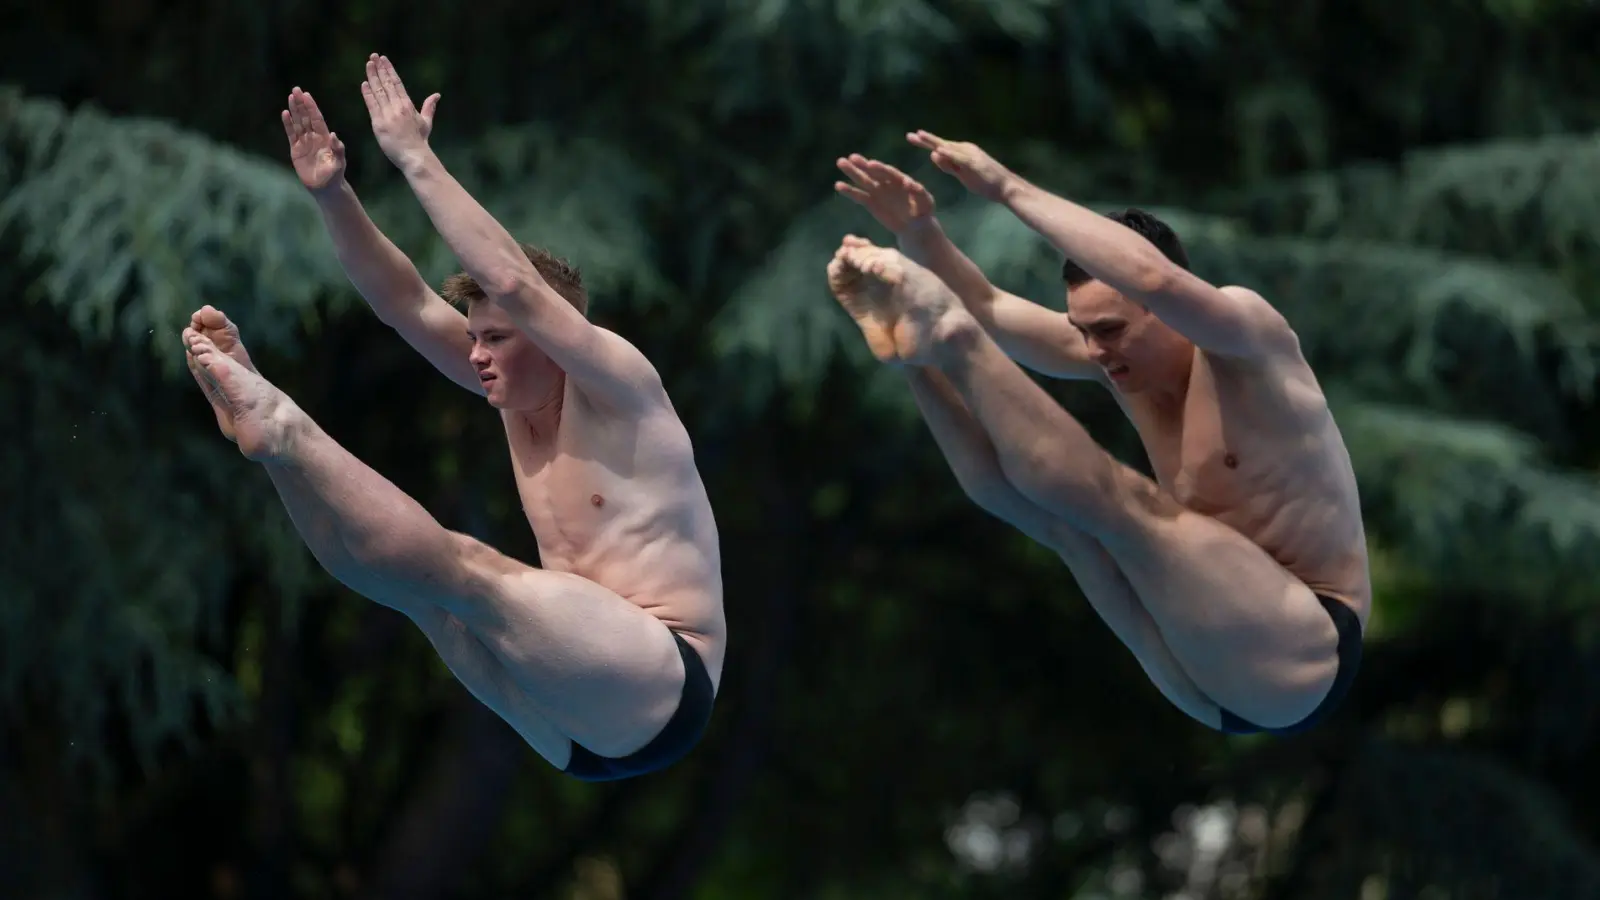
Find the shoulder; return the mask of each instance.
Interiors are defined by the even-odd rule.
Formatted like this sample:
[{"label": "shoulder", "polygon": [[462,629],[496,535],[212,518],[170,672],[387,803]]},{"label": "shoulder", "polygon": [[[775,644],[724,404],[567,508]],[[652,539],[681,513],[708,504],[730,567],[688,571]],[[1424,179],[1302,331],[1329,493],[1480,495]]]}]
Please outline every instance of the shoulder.
[{"label": "shoulder", "polygon": [[635,374],[648,373],[652,376],[657,375],[655,367],[645,354],[632,342],[615,331],[600,325],[592,325],[595,338],[607,352],[607,358],[614,364],[633,371]]},{"label": "shoulder", "polygon": [[1227,285],[1219,288],[1220,292],[1236,304],[1253,336],[1252,344],[1262,357],[1272,360],[1290,359],[1303,362],[1298,334],[1285,316],[1261,294],[1253,289],[1236,285]]},{"label": "shoulder", "polygon": [[1217,289],[1242,307],[1253,310],[1277,312],[1270,302],[1256,290],[1238,285],[1223,285]]}]

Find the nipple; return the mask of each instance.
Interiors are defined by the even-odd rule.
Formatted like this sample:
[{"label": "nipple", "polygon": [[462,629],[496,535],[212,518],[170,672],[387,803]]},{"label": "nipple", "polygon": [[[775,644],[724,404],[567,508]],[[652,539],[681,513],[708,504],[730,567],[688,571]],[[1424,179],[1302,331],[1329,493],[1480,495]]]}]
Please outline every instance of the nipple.
[{"label": "nipple", "polygon": [[593,494],[590,499],[592,505],[597,508],[604,506],[604,498],[599,494]]},{"label": "nipple", "polygon": [[1235,469],[1238,465],[1237,457],[1232,452],[1225,455],[1223,462],[1225,466],[1230,469]]}]

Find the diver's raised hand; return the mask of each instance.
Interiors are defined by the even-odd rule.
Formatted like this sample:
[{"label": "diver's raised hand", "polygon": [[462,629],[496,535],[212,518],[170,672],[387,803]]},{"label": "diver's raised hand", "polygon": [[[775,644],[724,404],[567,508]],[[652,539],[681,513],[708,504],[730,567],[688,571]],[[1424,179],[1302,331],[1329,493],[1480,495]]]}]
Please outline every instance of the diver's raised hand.
[{"label": "diver's raised hand", "polygon": [[907,139],[913,145],[929,151],[931,160],[940,170],[955,177],[970,191],[991,201],[1002,202],[1008,193],[1020,183],[1018,177],[974,143],[950,141],[926,131],[908,132]]},{"label": "diver's raised hand", "polygon": [[345,167],[344,146],[335,133],[330,131],[313,97],[296,86],[288,97],[287,108],[280,113],[289,143],[292,163],[296,173],[306,187],[314,193],[337,189],[342,184]]},{"label": "diver's raised hand", "polygon": [[414,105],[391,61],[385,56],[371,54],[366,64],[366,79],[362,84],[361,91],[369,111],[374,135],[387,158],[397,166],[404,166],[426,152],[440,95],[436,92],[425,99],[420,109]]},{"label": "diver's raised hand", "polygon": [[838,167],[852,182],[836,182],[835,190],[867,209],[879,223],[897,236],[932,220],[936,205],[932,194],[921,184],[893,166],[855,154],[837,161]]}]

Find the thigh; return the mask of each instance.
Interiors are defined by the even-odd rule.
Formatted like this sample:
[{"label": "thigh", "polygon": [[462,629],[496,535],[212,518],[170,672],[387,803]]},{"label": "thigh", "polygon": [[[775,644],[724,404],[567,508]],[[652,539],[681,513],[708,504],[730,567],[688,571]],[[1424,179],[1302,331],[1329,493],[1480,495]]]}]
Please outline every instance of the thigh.
[{"label": "thigh", "polygon": [[1211,728],[1219,727],[1221,720],[1219,709],[1197,686],[1172,653],[1159,629],[1108,552],[1091,536],[1027,498],[1003,479],[994,479],[969,492],[980,507],[1055,551],[1064,560],[1088,603],[1117,638],[1131,651],[1158,690],[1181,711]]},{"label": "thigh", "polygon": [[1157,625],[1176,658],[1204,692],[1223,707],[1261,727],[1289,726],[1311,712],[1326,694],[1338,670],[1337,630],[1313,591],[1250,539],[1215,519],[1182,507],[1170,499],[1159,509],[1133,504],[1123,522],[1107,531],[1114,536],[1102,542]]},{"label": "thigh", "polygon": [[1086,600],[1113,633],[1133,654],[1158,690],[1183,713],[1212,728],[1220,727],[1221,715],[1218,706],[1195,682],[1172,652],[1159,628],[1112,557],[1093,537],[1075,529],[1057,529],[1055,548],[1069,568]]},{"label": "thigh", "polygon": [[601,585],[572,574],[539,569],[513,560],[478,542],[464,549],[462,582],[471,588],[453,599],[455,617],[503,666],[507,677],[535,711],[569,737],[600,756],[621,757],[641,748],[656,736],[676,711],[685,681],[684,665],[671,630],[652,614]]},{"label": "thigh", "polygon": [[427,609],[407,614],[425,635],[448,669],[471,695],[503,719],[541,756],[558,769],[565,768],[570,758],[571,742],[565,733],[534,708],[520,687],[510,678],[507,668],[467,627],[461,620],[440,609]]}]

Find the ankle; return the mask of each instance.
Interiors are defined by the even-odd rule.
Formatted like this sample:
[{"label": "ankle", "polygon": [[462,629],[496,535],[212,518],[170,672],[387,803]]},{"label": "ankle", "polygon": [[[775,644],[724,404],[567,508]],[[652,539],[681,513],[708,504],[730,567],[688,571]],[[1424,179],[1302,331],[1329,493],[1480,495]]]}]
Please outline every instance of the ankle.
[{"label": "ankle", "polygon": [[936,357],[941,359],[964,355],[970,351],[983,336],[982,328],[975,318],[962,309],[952,309],[942,314],[933,327],[931,337]]},{"label": "ankle", "polygon": [[300,458],[305,444],[318,430],[314,421],[288,397],[284,396],[268,413],[271,423],[267,430],[268,438],[265,453],[259,462],[292,468]]}]

